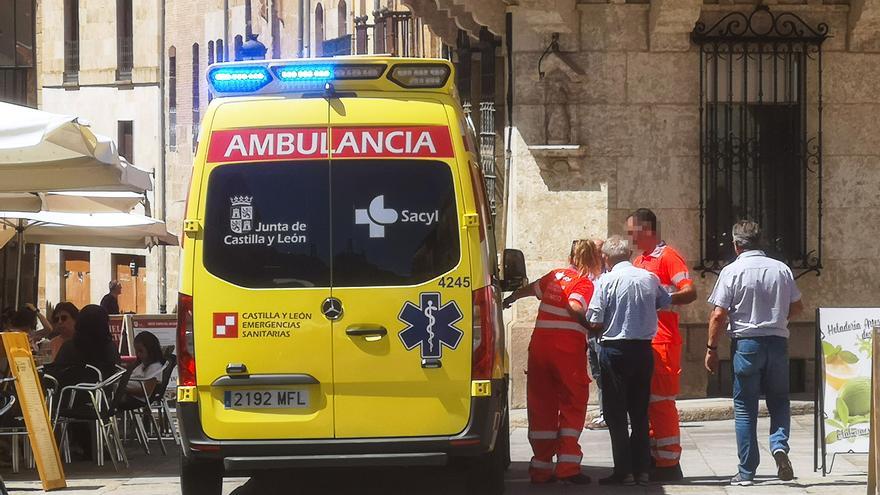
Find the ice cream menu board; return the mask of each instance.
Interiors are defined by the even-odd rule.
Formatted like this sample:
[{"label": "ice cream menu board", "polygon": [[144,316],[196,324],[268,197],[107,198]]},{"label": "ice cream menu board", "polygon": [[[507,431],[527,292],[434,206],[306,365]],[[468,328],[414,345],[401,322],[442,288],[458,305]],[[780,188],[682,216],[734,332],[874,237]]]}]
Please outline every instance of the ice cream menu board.
[{"label": "ice cream menu board", "polygon": [[824,383],[821,405],[822,419],[823,466],[829,466],[829,457],[841,453],[867,453],[869,449],[870,429],[872,351],[871,339],[872,327],[880,326],[880,308],[819,308],[817,325],[821,348],[821,360]]}]

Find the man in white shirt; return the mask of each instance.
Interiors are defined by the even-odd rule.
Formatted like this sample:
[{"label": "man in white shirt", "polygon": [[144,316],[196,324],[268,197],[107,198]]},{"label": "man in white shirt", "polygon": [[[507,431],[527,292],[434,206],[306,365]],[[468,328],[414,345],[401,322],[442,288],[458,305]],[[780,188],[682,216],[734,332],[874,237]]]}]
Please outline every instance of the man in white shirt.
[{"label": "man in white shirt", "polygon": [[777,464],[778,476],[783,482],[793,479],[793,470],[789,459],[790,413],[789,392],[788,321],[803,310],[800,293],[788,266],[767,256],[760,248],[760,228],[756,222],[740,221],[732,229],[734,245],[738,258],[721,271],[713,291],[708,300],[714,307],[709,319],[709,331],[705,364],[708,371],[714,374],[718,369],[717,343],[722,329],[726,326],[732,341],[732,357],[734,372],[733,395],[735,415],[735,427],[739,456],[739,471],[731,480],[732,485],[752,485],[759,462],[759,449],[757,441],[758,400],[763,390],[771,420],[770,449]]},{"label": "man in white shirt", "polygon": [[604,243],[602,251],[610,271],[602,275],[593,294],[587,314],[590,330],[601,332],[599,349],[600,375],[603,393],[603,408],[612,443],[614,470],[611,476],[599,480],[599,485],[644,485],[648,483],[651,458],[648,413],[653,360],[652,340],[658,329],[657,310],[671,304],[671,295],[661,287],[659,278],[646,270],[634,267],[630,262],[631,251],[627,242],[618,236],[613,236]]}]

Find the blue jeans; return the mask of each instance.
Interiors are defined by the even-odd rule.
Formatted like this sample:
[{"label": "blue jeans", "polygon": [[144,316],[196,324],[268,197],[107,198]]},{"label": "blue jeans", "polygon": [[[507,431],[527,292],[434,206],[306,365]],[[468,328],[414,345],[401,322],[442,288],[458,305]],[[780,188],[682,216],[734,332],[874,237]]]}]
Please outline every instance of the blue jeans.
[{"label": "blue jeans", "polygon": [[782,451],[789,453],[790,417],[788,340],[782,337],[768,336],[766,337],[740,338],[733,340],[733,369],[734,373],[733,394],[735,417],[735,428],[738,450],[740,475],[746,479],[753,479],[760,460],[757,438],[757,420],[760,394],[763,391],[771,420],[769,441],[771,452]]}]

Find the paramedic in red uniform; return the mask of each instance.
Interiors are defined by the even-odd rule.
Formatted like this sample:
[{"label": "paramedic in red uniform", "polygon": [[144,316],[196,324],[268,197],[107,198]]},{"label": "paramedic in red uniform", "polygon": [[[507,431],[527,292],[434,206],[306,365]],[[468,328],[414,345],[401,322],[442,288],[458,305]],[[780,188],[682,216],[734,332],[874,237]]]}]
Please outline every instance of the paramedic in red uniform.
[{"label": "paramedic in red uniform", "polygon": [[589,382],[587,367],[585,313],[593,292],[591,276],[595,277],[601,269],[601,255],[593,240],[577,240],[572,245],[569,267],[553,270],[534,283],[519,289],[504,300],[505,308],[520,297],[535,296],[541,300],[528,354],[527,396],[529,424],[529,440],[534,452],[529,471],[532,483],[548,483],[556,480],[581,485],[590,483],[590,478],[581,472],[582,451],[578,442],[585,423]]},{"label": "paramedic in red uniform", "polygon": [[[652,381],[649,408],[649,417],[651,428],[651,450],[655,467],[651,474],[651,481],[677,481],[683,478],[680,463],[681,450],[678,413],[675,402],[680,389],[681,358],[682,340],[679,330],[679,315],[673,311],[661,309],[658,313],[658,330],[652,342],[655,366]],[[632,213],[627,220],[627,230],[634,243],[642,252],[633,262],[634,266],[645,269],[659,277],[662,286],[670,293],[673,305],[686,305],[696,300],[697,294],[683,257],[673,248],[662,241],[655,214],[650,209],[642,208]]]}]

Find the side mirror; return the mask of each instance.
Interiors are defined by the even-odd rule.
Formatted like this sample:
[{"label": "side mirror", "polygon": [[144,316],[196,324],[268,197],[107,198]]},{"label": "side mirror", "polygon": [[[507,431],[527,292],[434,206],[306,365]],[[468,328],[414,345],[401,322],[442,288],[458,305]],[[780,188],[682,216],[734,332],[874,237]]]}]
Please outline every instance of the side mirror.
[{"label": "side mirror", "polygon": [[503,292],[508,292],[513,291],[521,287],[528,282],[524,257],[523,253],[519,250],[513,249],[505,249],[503,255],[503,278],[500,283]]}]

